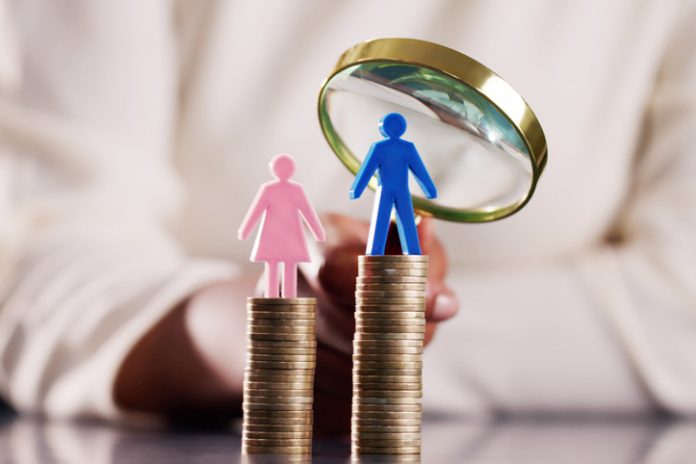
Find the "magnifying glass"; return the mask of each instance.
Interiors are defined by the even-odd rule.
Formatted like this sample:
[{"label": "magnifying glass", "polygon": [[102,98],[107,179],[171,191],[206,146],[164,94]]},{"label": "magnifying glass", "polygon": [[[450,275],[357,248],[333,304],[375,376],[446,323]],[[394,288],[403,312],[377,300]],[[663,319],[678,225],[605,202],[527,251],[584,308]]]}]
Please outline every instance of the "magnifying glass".
[{"label": "magnifying glass", "polygon": [[[421,40],[400,38],[384,38],[359,43],[343,53],[322,86],[318,101],[319,120],[324,135],[335,154],[352,173],[357,173],[371,145],[380,138],[378,122],[386,113],[399,112],[407,118],[408,126],[404,138],[414,143],[438,188],[438,198],[432,201],[413,194],[414,209],[420,214],[457,222],[484,222],[500,219],[518,212],[530,199],[547,160],[547,144],[542,128],[530,107],[512,87],[487,67],[467,56],[447,47]],[[378,186],[374,177],[369,185],[374,189]],[[411,184],[410,192],[420,192]]]}]

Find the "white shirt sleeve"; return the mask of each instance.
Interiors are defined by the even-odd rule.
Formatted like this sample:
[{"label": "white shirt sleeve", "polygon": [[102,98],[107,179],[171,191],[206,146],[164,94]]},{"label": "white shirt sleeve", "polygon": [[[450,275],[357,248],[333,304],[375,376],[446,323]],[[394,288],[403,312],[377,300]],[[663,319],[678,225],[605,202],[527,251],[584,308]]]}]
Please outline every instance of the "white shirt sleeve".
[{"label": "white shirt sleeve", "polygon": [[[495,412],[568,412],[637,413],[660,409],[679,414],[696,414],[696,32],[696,8],[682,14],[681,26],[665,49],[665,59],[646,113],[644,137],[636,157],[634,192],[626,201],[616,228],[617,239],[595,244],[578,255],[521,267],[488,270],[456,269],[450,278],[462,302],[462,313],[451,323],[444,324],[426,356],[426,402],[432,410],[486,413]],[[590,182],[577,188],[592,187]]]},{"label": "white shirt sleeve", "polygon": [[[115,418],[119,413],[111,395],[115,375],[125,355],[141,336],[178,303],[203,285],[234,277],[237,269],[226,263],[187,258],[168,231],[167,222],[182,200],[171,162],[171,140],[175,138],[178,91],[178,59],[168,2],[98,2],[50,3],[30,1],[13,4],[22,81],[0,89],[0,393],[22,411],[38,410],[53,416],[94,416]],[[81,27],[95,28],[86,34],[79,33]]]}]

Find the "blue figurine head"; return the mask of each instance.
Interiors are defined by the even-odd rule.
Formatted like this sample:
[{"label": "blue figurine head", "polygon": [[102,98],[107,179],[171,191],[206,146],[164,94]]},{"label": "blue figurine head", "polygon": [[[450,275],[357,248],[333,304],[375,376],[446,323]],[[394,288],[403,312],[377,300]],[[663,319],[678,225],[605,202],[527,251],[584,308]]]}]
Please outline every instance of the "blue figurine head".
[{"label": "blue figurine head", "polygon": [[379,127],[381,134],[386,138],[398,138],[405,132],[407,125],[406,120],[400,113],[389,113],[380,120]]}]

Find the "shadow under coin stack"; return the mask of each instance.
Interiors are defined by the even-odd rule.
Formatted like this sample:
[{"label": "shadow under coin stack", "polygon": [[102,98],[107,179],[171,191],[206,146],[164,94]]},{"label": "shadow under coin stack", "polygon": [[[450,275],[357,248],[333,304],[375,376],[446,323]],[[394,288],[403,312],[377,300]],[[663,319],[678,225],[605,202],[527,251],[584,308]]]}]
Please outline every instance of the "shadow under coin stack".
[{"label": "shadow under coin stack", "polygon": [[313,386],[316,357],[316,339],[315,334],[316,300],[312,298],[249,298],[247,312],[248,354],[245,375],[243,409],[243,452],[247,454],[285,454],[302,456],[311,454],[313,414]]},{"label": "shadow under coin stack", "polygon": [[356,328],[353,347],[352,450],[357,455],[400,455],[402,460],[410,455],[417,461],[420,454],[421,444],[422,353],[425,330],[425,288],[428,263],[427,256],[415,255],[390,255],[386,256],[360,256],[356,292]]}]

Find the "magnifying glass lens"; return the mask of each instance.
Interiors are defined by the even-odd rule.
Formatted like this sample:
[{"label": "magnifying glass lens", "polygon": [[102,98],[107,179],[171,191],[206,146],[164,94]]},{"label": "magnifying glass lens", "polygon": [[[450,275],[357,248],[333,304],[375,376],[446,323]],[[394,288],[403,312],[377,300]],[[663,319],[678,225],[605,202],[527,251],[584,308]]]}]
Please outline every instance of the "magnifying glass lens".
[{"label": "magnifying glass lens", "polygon": [[[529,150],[511,122],[489,101],[473,88],[442,73],[425,67],[399,63],[378,61],[354,65],[334,75],[325,88],[325,107],[336,135],[341,138],[346,147],[361,162],[372,144],[380,139],[377,124],[381,117],[390,112],[399,112],[406,117],[409,125],[403,138],[414,143],[438,187],[439,196],[435,203],[446,209],[456,209],[463,213],[467,210],[483,215],[516,207],[525,200],[532,186],[533,172]],[[410,191],[417,197],[422,195],[417,184],[413,183]]]}]

